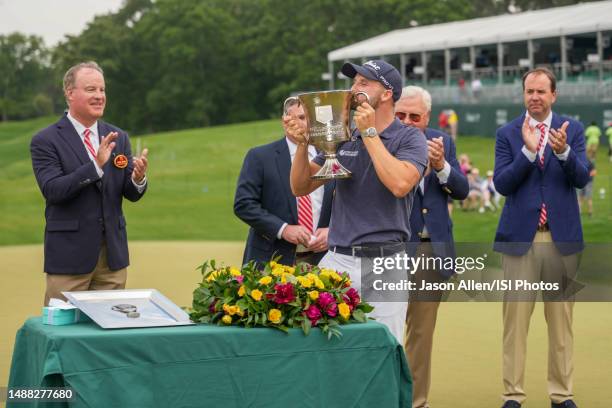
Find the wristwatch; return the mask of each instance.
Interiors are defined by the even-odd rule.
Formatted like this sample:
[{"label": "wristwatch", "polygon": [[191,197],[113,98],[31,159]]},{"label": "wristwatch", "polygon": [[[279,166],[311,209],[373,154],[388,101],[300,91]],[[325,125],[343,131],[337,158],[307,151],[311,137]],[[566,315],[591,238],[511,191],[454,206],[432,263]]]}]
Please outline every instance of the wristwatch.
[{"label": "wristwatch", "polygon": [[369,127],[365,132],[363,135],[363,136],[371,138],[378,136],[378,135],[377,131],[375,127]]}]

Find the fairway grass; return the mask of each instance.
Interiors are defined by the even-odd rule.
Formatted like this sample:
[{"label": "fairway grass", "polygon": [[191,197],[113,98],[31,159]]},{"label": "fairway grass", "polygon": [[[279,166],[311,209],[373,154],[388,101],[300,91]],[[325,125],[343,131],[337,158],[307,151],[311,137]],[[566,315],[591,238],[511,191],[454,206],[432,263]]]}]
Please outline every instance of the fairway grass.
[{"label": "fairway grass", "polygon": [[[434,346],[431,403],[434,408],[484,408],[500,406],[501,380],[501,303],[443,303],[440,307]],[[182,307],[190,305],[192,292],[200,280],[200,274],[195,269],[203,260],[213,258],[226,264],[238,265],[242,260],[243,242],[193,242],[135,242],[130,245],[131,259],[128,275],[128,288],[155,288]],[[40,316],[44,289],[44,276],[42,272],[42,245],[26,245],[0,247],[0,267],[4,292],[0,305],[0,323],[3,333],[0,345],[0,387],[7,384],[15,333],[29,316]],[[608,399],[610,372],[612,365],[612,303],[580,303],[575,305],[575,392],[580,406],[590,408],[609,408]],[[529,338],[526,377],[526,387],[529,397],[525,408],[549,407],[546,391],[546,371],[547,339],[542,305],[538,304],[535,309]]]}]

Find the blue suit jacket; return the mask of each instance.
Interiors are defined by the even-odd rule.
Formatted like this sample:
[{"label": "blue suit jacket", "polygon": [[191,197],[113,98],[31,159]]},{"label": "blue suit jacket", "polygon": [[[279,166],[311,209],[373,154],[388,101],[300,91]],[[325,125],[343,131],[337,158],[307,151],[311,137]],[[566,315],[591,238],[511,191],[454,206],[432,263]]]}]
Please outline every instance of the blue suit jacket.
[{"label": "blue suit jacket", "polygon": [[553,241],[563,256],[581,251],[583,247],[583,236],[575,188],[582,188],[588,181],[588,172],[586,163],[584,132],[582,124],[572,119],[559,116],[553,113],[551,127],[555,129],[560,128],[564,121],[569,121],[567,132],[567,142],[570,146],[570,152],[566,161],[562,161],[557,158],[548,144],[545,149],[543,169],[538,165],[538,157],[532,164],[521,151],[524,144],[521,131],[524,115],[516,119],[499,129],[496,136],[494,182],[497,191],[507,198],[501,215],[495,239],[494,250],[511,255],[523,255],[528,251],[535,236],[542,202],[546,204],[548,222]]},{"label": "blue suit jacket", "polygon": [[[269,262],[273,255],[282,255],[280,262],[286,264],[294,264],[296,245],[276,237],[279,230],[285,222],[292,226],[298,223],[296,197],[291,193],[290,182],[291,158],[285,137],[279,140],[269,144],[253,148],[247,154],[238,180],[234,203],[234,213],[250,227],[243,259],[243,263],[253,260],[262,263]],[[324,194],[318,228],[328,227],[331,213],[331,206],[334,183],[329,181],[324,187]],[[321,259],[325,252],[317,256],[317,262]]]},{"label": "blue suit jacket", "polygon": [[[424,179],[425,194],[423,195],[419,186],[416,187],[417,191],[414,197],[413,206],[410,219],[411,242],[420,242],[419,235],[425,225],[432,242],[432,248],[435,255],[442,257],[455,257],[455,252],[452,229],[452,223],[448,211],[448,197],[461,201],[467,197],[469,190],[468,180],[461,171],[456,156],[456,147],[451,137],[444,133],[427,127],[425,134],[427,140],[442,137],[444,146],[445,158],[451,167],[451,172],[445,185],[440,183],[435,171],[431,171]],[[443,270],[439,272],[444,276],[449,277],[454,272],[450,270]],[[426,208],[426,213],[422,212]]]},{"label": "blue suit jacket", "polygon": [[[144,193],[140,194],[132,183],[131,176],[133,169],[130,144],[127,134],[120,129],[98,120],[98,134],[103,136],[112,131],[119,133],[112,156],[103,168],[104,174],[100,179],[79,135],[67,117],[63,116],[58,122],[42,130],[32,138],[30,147],[34,174],[46,202],[45,216],[46,222],[44,245],[44,271],[53,274],[83,274],[92,272],[98,260],[103,237],[106,239],[108,263],[110,270],[121,269],[129,265],[126,224],[122,209],[123,196],[132,201],[138,201]],[[127,168],[121,169],[114,166],[113,158],[122,153],[130,159]]]}]

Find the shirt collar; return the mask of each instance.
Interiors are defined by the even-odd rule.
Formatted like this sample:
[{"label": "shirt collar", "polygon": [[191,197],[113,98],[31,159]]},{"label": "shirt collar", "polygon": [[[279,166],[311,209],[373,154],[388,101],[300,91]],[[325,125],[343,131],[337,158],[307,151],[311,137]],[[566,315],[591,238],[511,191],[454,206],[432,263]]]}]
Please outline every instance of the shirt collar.
[{"label": "shirt collar", "polygon": [[[285,139],[287,143],[289,151],[291,157],[295,156],[297,149],[297,144],[292,141],[286,136],[285,135]],[[313,145],[312,147],[309,143],[308,148],[309,157],[312,158],[316,156],[316,150]]]},{"label": "shirt collar", "polygon": [[[550,129],[552,120],[552,109],[549,113],[549,114],[546,119],[542,122],[540,122],[531,117],[530,116],[529,124],[534,127],[539,123],[543,123],[546,125],[547,129]],[[526,112],[526,115],[528,115],[528,112]]]},{"label": "shirt collar", "polygon": [[[67,115],[67,117],[72,124],[79,135],[79,136],[83,137],[84,132],[87,128],[72,116],[68,110]],[[96,138],[98,136],[98,132],[97,131],[98,125],[97,121],[90,127],[89,128],[91,132],[92,136],[92,137]]]}]

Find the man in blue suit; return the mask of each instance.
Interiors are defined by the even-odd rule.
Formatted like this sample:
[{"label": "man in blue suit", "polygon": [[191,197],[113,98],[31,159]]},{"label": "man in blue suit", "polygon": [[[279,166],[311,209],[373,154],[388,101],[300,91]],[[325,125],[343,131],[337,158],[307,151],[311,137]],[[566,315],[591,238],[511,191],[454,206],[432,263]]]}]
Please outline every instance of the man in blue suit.
[{"label": "man in blue suit", "polygon": [[[449,197],[453,199],[462,200],[467,197],[469,190],[467,179],[460,169],[456,156],[455,144],[450,136],[444,133],[427,127],[430,121],[432,100],[428,91],[418,86],[409,86],[403,89],[402,95],[395,106],[395,115],[406,125],[418,128],[425,134],[428,146],[429,169],[416,188],[412,210],[410,215],[411,245],[418,255],[422,253],[427,256],[454,257],[455,253],[453,240],[452,225],[447,206]],[[423,408],[430,407],[427,400],[431,381],[431,358],[434,332],[441,292],[411,292],[406,317],[406,326],[405,349],[411,370],[413,381],[413,408]],[[437,282],[452,276],[453,270],[430,270],[418,269],[411,278],[418,282],[416,287],[420,287],[420,281]]]},{"label": "man in blue suit", "polygon": [[95,62],[79,63],[71,68],[64,75],[64,92],[69,108],[67,113],[56,123],[44,129],[33,137],[30,147],[34,174],[46,202],[45,216],[46,222],[44,245],[44,270],[47,274],[46,282],[45,305],[52,298],[63,298],[62,291],[122,289],[126,282],[126,268],[129,264],[126,223],[122,210],[122,201],[124,197],[131,201],[138,201],[146,191],[147,148],[138,158],[132,158],[128,135],[119,128],[99,120],[103,115],[106,102],[104,78],[102,70]]},{"label": "man in blue suit", "polygon": [[[273,257],[281,255],[280,262],[291,265],[299,262],[318,263],[327,249],[327,240],[334,184],[331,183],[317,189],[307,196],[297,198],[292,194],[289,182],[291,166],[297,147],[295,139],[288,127],[288,122],[292,117],[306,127],[306,119],[304,110],[298,100],[291,98],[286,104],[283,119],[284,137],[272,143],[251,149],[246,155],[237,185],[234,204],[234,213],[250,227],[242,263],[254,260],[261,264],[270,261]],[[309,146],[309,153],[313,159],[317,153],[313,146]]]},{"label": "man in blue suit", "polygon": [[[556,78],[550,70],[538,68],[527,72],[523,77],[523,98],[528,112],[499,129],[496,136],[494,182],[497,189],[506,199],[497,230],[494,249],[502,253],[502,263],[506,279],[513,280],[561,282],[573,279],[577,269],[577,253],[583,249],[583,238],[575,189],[583,187],[588,181],[583,127],[579,122],[553,113],[551,108],[556,99]],[[552,408],[575,408],[572,389],[573,378],[573,334],[572,330],[573,304],[571,297],[562,296],[554,301],[543,293],[549,341],[548,370],[548,389]],[[527,336],[530,318],[534,308],[535,292],[516,291],[506,293],[503,308],[504,331],[503,342],[503,356],[504,408],[519,408],[527,396],[523,388]]]}]

